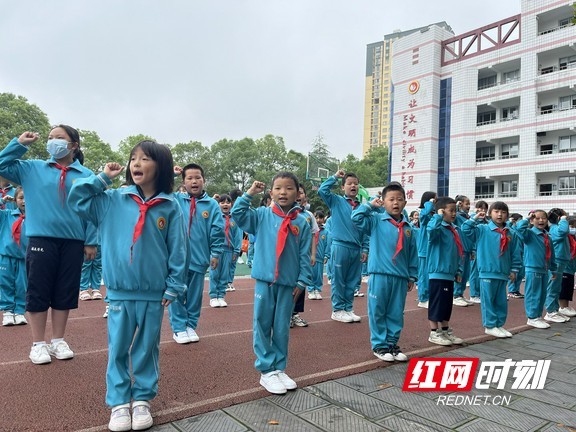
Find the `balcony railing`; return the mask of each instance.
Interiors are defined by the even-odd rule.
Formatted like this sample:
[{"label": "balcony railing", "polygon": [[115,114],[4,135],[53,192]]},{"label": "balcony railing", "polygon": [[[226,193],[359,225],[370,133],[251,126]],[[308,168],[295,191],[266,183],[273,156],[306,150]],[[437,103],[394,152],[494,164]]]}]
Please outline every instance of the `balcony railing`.
[{"label": "balcony railing", "polygon": [[568,24],[545,30],[542,31],[537,34],[539,35],[543,35],[551,33],[573,25],[572,23],[568,23]]},{"label": "balcony railing", "polygon": [[495,156],[485,156],[487,157],[482,157],[478,158],[477,156],[476,161],[477,163],[482,162],[495,160],[496,159]]},{"label": "balcony railing", "polygon": [[475,200],[483,199],[487,199],[494,198],[494,193],[489,193],[485,194],[476,194],[475,196]]},{"label": "balcony railing", "polygon": [[496,120],[494,119],[492,120],[490,120],[477,122],[477,126],[480,126],[490,124],[495,124],[496,122]]},{"label": "balcony railing", "polygon": [[517,197],[517,192],[501,192],[500,194],[499,192],[499,197],[506,198]]},{"label": "balcony railing", "polygon": [[478,90],[481,90],[507,84],[513,82],[515,82],[520,81],[520,77],[516,77],[518,78],[508,78],[504,80],[497,82],[493,82],[481,84],[478,85]]},{"label": "balcony railing", "polygon": [[539,196],[548,196],[569,195],[576,195],[576,189],[562,189],[564,190],[545,191],[541,191],[539,192]]},{"label": "balcony railing", "polygon": [[541,115],[553,113],[554,112],[571,110],[572,109],[576,109],[576,105],[572,104],[572,105],[565,106],[551,105],[541,106],[540,109],[540,113]]}]

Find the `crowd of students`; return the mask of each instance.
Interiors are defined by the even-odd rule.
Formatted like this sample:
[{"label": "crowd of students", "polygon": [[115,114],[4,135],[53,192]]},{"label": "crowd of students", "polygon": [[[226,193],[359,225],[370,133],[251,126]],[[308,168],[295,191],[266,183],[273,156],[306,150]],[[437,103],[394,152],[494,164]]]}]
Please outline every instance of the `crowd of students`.
[{"label": "crowd of students", "polygon": [[[84,167],[78,131],[61,124],[51,130],[46,147],[51,156],[47,161],[22,159],[28,148],[39,140],[38,134],[26,132],[11,141],[0,153],[0,266],[0,301],[4,326],[30,323],[32,332],[31,362],[38,365],[73,358],[74,353],[64,338],[69,311],[78,307],[78,300],[101,299],[100,280],[106,285],[108,348],[106,404],[111,408],[109,430],[145,430],[153,425],[149,402],[157,395],[160,333],[165,306],[168,310],[174,341],[179,344],[197,342],[205,274],[209,271],[209,305],[214,308],[227,307],[226,294],[230,290],[244,235],[249,243],[247,260],[254,282],[253,347],[262,387],[274,394],[283,394],[298,387],[286,373],[290,327],[309,325],[301,315],[305,299],[322,301],[324,268],[331,284],[331,320],[356,324],[363,319],[352,310],[362,277],[368,275],[368,318],[372,353],[383,361],[407,361],[399,346],[407,292],[418,286],[418,306],[428,309],[429,342],[441,345],[463,344],[463,340],[453,333],[450,323],[453,305],[463,307],[480,304],[485,333],[497,337],[512,337],[505,327],[508,299],[524,298],[528,326],[543,328],[569,320],[576,312],[569,304],[573,295],[576,249],[576,223],[561,209],[531,211],[526,218],[511,213],[504,202],[477,202],[475,213],[469,214],[471,203],[466,196],[440,197],[434,192],[424,192],[419,210],[406,214],[406,194],[400,183],[392,182],[367,203],[359,202],[359,177],[341,170],[323,182],[317,192],[330,211],[309,211],[305,188],[291,172],[278,172],[269,185],[256,180],[248,190],[210,197],[204,191],[205,173],[196,163],[175,167],[169,147],[145,140],[133,147],[127,166],[111,161],[96,175]],[[52,315],[52,339],[46,343],[47,311]],[[125,171],[126,184],[114,189],[111,183]],[[260,206],[252,206],[255,195],[265,194]],[[176,176],[182,177],[182,186],[174,193]],[[525,295],[519,291],[525,276]],[[332,191],[338,184],[342,193]],[[464,296],[469,283],[470,296]]]}]

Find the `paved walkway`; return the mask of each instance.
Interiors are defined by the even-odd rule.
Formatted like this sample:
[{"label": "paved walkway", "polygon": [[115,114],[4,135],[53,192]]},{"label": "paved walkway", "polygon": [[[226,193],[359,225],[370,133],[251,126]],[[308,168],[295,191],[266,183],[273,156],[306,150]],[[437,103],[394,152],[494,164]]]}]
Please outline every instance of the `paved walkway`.
[{"label": "paved walkway", "polygon": [[152,431],[223,432],[271,431],[276,432],[310,432],[443,431],[489,432],[496,431],[535,431],[558,432],[576,431],[576,319],[568,323],[554,325],[548,330],[532,329],[515,335],[510,339],[501,339],[470,345],[441,354],[435,357],[478,357],[480,361],[525,360],[551,359],[545,390],[512,390],[512,372],[504,389],[499,391],[495,385],[485,391],[473,390],[461,395],[498,395],[512,398],[509,405],[471,405],[447,406],[437,405],[438,397],[446,393],[401,392],[407,368],[407,363],[383,364],[381,368],[299,389],[284,396],[271,396],[167,424],[154,427]]}]

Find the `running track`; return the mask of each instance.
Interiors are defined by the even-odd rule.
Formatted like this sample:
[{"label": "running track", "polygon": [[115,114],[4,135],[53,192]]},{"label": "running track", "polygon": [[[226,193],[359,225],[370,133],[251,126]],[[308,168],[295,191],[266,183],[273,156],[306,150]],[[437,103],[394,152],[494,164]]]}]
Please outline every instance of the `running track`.
[{"label": "running track", "polygon": [[[34,430],[50,431],[73,430],[107,430],[109,411],[104,404],[107,351],[106,320],[101,317],[106,305],[101,301],[80,302],[79,308],[71,313],[66,339],[76,354],[74,359],[66,361],[53,360],[50,365],[34,365],[28,360],[31,338],[29,326],[0,327],[0,377],[2,385],[0,396],[0,430]],[[259,375],[253,367],[252,334],[253,280],[246,278],[236,278],[235,285],[238,290],[227,294],[228,308],[213,309],[208,306],[206,286],[203,309],[198,330],[201,342],[180,346],[173,341],[166,313],[164,320],[161,341],[159,396],[151,403],[156,425],[266,396],[266,392],[258,385]],[[365,297],[355,299],[355,312],[363,317],[362,323],[347,324],[331,321],[330,316],[329,285],[324,286],[324,300],[306,300],[306,312],[301,315],[310,322],[309,328],[292,328],[287,372],[301,387],[388,365],[373,356],[370,347]],[[405,353],[414,356],[428,356],[448,349],[428,343],[427,311],[416,307],[416,291],[408,294],[405,313],[405,326],[399,343]],[[484,334],[478,304],[467,308],[454,307],[452,321],[455,334],[466,339],[469,344],[492,339]],[[527,329],[522,300],[510,300],[507,328],[514,332]]]}]

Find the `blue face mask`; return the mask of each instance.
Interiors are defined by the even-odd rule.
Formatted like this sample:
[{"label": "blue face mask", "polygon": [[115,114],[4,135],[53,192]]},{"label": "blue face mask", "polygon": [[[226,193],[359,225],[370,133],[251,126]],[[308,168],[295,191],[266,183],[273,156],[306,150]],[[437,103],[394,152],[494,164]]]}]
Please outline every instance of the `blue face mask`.
[{"label": "blue face mask", "polygon": [[68,147],[68,142],[63,139],[49,139],[46,146],[48,153],[56,159],[60,159],[68,155],[71,151]]},{"label": "blue face mask", "polygon": [[576,235],[576,228],[570,228],[569,231],[570,234],[572,235]]}]

